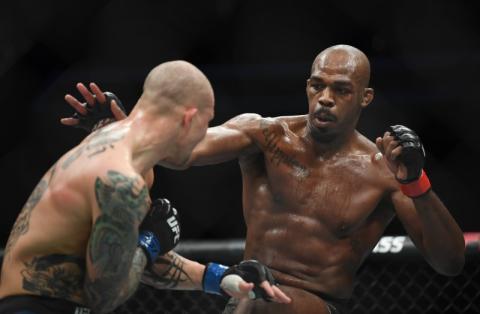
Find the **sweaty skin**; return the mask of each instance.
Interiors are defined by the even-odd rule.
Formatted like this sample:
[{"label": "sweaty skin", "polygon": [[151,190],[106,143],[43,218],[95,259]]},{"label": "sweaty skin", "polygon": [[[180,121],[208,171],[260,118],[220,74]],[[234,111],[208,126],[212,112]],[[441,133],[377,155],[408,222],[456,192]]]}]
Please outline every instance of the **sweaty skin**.
[{"label": "sweaty skin", "polygon": [[[329,313],[324,302],[325,298],[348,299],[351,295],[356,272],[378,241],[387,226],[396,215],[400,219],[409,235],[428,261],[438,272],[449,275],[457,274],[464,265],[464,245],[462,232],[433,190],[414,201],[402,194],[394,174],[386,164],[396,162],[390,153],[383,159],[374,158],[380,148],[355,130],[361,111],[373,100],[373,90],[367,87],[370,74],[369,61],[364,54],[354,47],[340,45],[329,48],[319,54],[313,64],[306,90],[309,103],[308,115],[271,118],[264,118],[256,114],[243,114],[217,127],[209,128],[207,135],[195,149],[188,164],[162,164],[167,167],[182,169],[195,165],[208,165],[239,158],[243,182],[243,208],[247,227],[245,259],[256,259],[270,267],[282,288],[292,299],[291,304],[271,304],[261,301],[242,301],[235,313]],[[383,138],[378,140],[378,145],[389,152],[398,145],[387,132]]]}]

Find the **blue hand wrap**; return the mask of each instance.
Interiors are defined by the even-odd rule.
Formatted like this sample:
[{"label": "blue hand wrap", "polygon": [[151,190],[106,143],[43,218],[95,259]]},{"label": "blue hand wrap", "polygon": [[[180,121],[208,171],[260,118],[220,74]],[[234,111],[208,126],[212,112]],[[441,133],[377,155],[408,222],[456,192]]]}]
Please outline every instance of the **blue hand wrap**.
[{"label": "blue hand wrap", "polygon": [[140,231],[138,242],[138,245],[144,249],[149,260],[149,263],[154,263],[157,258],[161,250],[160,242],[159,241],[156,236],[152,232],[148,231]]},{"label": "blue hand wrap", "polygon": [[220,285],[222,276],[229,267],[219,264],[213,263],[209,263],[206,267],[203,277],[203,290],[208,293],[222,295]]}]

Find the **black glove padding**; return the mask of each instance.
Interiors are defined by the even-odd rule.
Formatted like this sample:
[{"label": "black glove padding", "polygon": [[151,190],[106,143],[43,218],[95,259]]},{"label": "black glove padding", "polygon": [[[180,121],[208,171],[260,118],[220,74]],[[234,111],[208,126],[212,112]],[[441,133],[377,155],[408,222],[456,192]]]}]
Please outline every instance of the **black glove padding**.
[{"label": "black glove padding", "polygon": [[153,201],[150,209],[139,228],[141,238],[142,234],[153,235],[159,243],[159,247],[152,248],[149,246],[144,244],[140,241],[139,245],[146,250],[149,258],[154,260],[158,255],[162,255],[173,249],[178,243],[180,239],[180,226],[178,218],[178,212],[167,199],[160,198]]},{"label": "black glove padding", "polygon": [[420,178],[425,161],[425,152],[422,144],[417,134],[413,130],[401,125],[394,125],[389,127],[389,132],[402,147],[402,151],[398,158],[407,168],[407,178],[403,179],[396,178],[398,181],[403,184],[409,183],[417,180]]},{"label": "black glove padding", "polygon": [[96,130],[98,125],[108,119],[109,120],[116,121],[111,110],[111,104],[113,99],[124,113],[126,111],[119,98],[114,94],[110,92],[104,92],[106,99],[105,103],[99,104],[94,94],[93,96],[95,103],[92,105],[85,103],[82,104],[88,113],[85,115],[75,112],[72,117],[79,120],[79,123],[74,126],[83,129],[89,132]]},{"label": "black glove padding", "polygon": [[221,279],[228,275],[234,274],[239,276],[248,283],[254,283],[253,291],[255,295],[255,299],[263,298],[266,301],[271,301],[270,297],[260,285],[264,280],[268,281],[272,285],[276,284],[275,280],[269,268],[261,263],[255,260],[246,260],[241,262],[237,265],[235,265],[226,270]]}]

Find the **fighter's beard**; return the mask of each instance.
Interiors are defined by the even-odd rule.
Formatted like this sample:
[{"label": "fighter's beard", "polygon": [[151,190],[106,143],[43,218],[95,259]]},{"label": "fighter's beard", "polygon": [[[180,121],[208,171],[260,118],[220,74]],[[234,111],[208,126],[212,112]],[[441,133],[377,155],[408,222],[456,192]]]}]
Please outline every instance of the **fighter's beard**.
[{"label": "fighter's beard", "polygon": [[307,127],[307,128],[309,136],[316,142],[320,144],[328,144],[334,141],[337,137],[336,133],[332,130],[320,129],[312,125],[309,120]]}]

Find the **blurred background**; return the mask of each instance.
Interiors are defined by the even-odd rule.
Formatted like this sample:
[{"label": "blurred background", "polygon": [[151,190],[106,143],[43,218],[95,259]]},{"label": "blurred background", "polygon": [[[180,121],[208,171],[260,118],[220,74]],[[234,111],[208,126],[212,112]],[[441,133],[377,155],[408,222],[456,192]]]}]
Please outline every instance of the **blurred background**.
[{"label": "blurred background", "polygon": [[[149,70],[161,62],[177,59],[185,59],[195,64],[211,79],[216,95],[216,117],[211,125],[217,125],[240,113],[253,112],[266,116],[302,114],[307,112],[305,85],[312,61],[319,52],[329,46],[342,43],[358,47],[370,57],[372,68],[372,85],[377,93],[374,101],[364,112],[359,125],[360,131],[373,140],[393,124],[404,124],[417,131],[424,143],[428,157],[426,168],[435,189],[465,232],[480,230],[479,163],[480,145],[476,131],[479,111],[480,29],[479,10],[474,2],[402,1],[275,1],[233,0],[181,1],[92,1],[18,1],[0,3],[0,105],[2,109],[0,126],[1,146],[0,156],[1,192],[1,239],[4,246],[14,220],[37,182],[54,161],[86,135],[82,130],[61,126],[59,118],[71,115],[72,110],[63,100],[65,92],[79,96],[75,89],[76,82],[95,82],[118,95],[127,109],[131,109],[140,95],[143,81]],[[180,209],[183,239],[243,238],[245,232],[241,204],[241,178],[237,161],[219,165],[194,168],[181,172],[158,168],[152,195],[167,197]],[[404,229],[395,220],[387,230],[387,234],[404,234]]]}]

